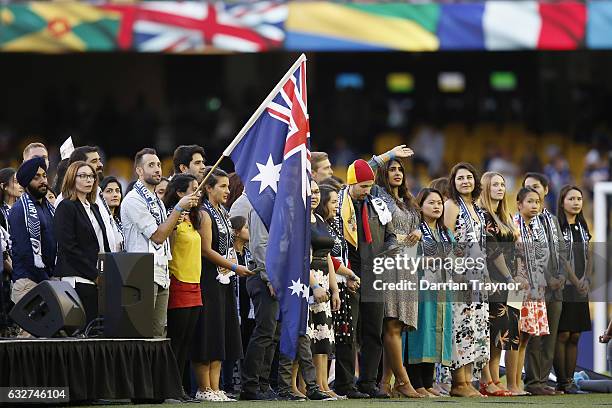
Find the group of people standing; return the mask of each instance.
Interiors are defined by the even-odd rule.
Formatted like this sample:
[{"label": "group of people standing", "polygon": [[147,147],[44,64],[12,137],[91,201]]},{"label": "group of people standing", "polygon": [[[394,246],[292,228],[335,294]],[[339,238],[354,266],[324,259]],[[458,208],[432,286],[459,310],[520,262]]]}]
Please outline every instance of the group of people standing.
[{"label": "group of people standing", "polygon": [[[169,337],[185,384],[184,400],[233,401],[234,369],[240,367],[240,400],[326,400],[399,396],[422,398],[448,395],[461,397],[543,395],[578,392],[572,381],[580,332],[590,330],[588,295],[592,262],[588,244],[591,238],[582,210],[584,196],[578,186],[564,186],[560,193],[557,217],[546,210],[543,205],[549,186],[545,175],[527,173],[516,199],[517,213],[512,215],[503,174],[487,172],[481,177],[470,163],[455,164],[447,178],[435,180],[415,197],[407,189],[404,162],[414,154],[404,144],[368,161],[357,160],[350,165],[345,182],[334,176],[328,156],[322,152],[312,152],[311,211],[311,263],[308,329],[299,339],[296,358],[277,354],[282,321],[277,296],[265,270],[268,230],[250,204],[238,175],[206,166],[204,149],[198,145],[178,146],[173,157],[174,175],[163,179],[161,162],[154,149],[146,148],[137,153],[133,162],[137,179],[125,193],[117,177],[104,177],[102,160],[97,147],[78,147],[58,168],[54,192],[47,179],[48,153],[45,146],[36,142],[25,149],[20,168],[0,170],[0,230],[4,268],[0,298],[0,328],[8,332],[7,309],[43,280],[58,279],[70,283],[82,300],[88,324],[98,318],[98,254],[105,252],[146,252],[154,255],[154,309],[152,325],[155,337]],[[424,294],[416,290],[372,291],[376,259],[399,254],[432,258],[486,258],[484,268],[473,267],[460,274],[446,268],[411,271],[396,267],[385,270],[384,278],[387,282],[470,280],[513,283],[520,289],[489,293],[482,291],[437,291]],[[500,381],[501,350],[505,351],[506,385]],[[553,366],[557,377],[557,387],[548,387],[548,377]],[[329,382],[331,360],[336,371],[332,388]]]},{"label": "group of people standing", "polygon": [[[403,145],[394,149],[369,161],[357,160],[349,168],[345,185],[333,178],[328,155],[316,152],[312,156],[313,182],[313,208],[328,224],[329,233],[336,244],[330,252],[340,265],[334,263],[337,285],[329,285],[332,297],[337,286],[341,302],[336,312],[332,298],[330,320],[335,328],[331,341],[335,341],[335,392],[350,398],[402,395],[415,398],[445,395],[468,397],[572,394],[581,392],[573,382],[580,333],[592,330],[588,302],[592,265],[589,229],[583,213],[583,192],[577,185],[566,185],[560,191],[557,216],[550,213],[543,205],[550,182],[540,173],[526,173],[516,199],[517,213],[512,214],[504,177],[501,173],[487,172],[481,176],[470,163],[460,162],[452,168],[448,177],[435,180],[414,198],[406,187],[403,160],[414,153]],[[410,272],[395,265],[384,272],[386,282],[481,282],[504,283],[509,290],[445,290],[423,293],[416,290],[386,290],[377,298],[368,292],[374,279],[372,265],[373,257],[399,254],[437,258],[484,258],[486,262],[465,268],[459,273],[445,267],[437,270],[426,267]],[[506,383],[500,381],[500,361],[503,350],[505,354]],[[355,345],[358,349],[359,380],[354,384]],[[347,348],[345,343],[347,326],[357,330]],[[549,376],[553,369],[557,378],[555,387],[549,386]],[[315,193],[321,191],[320,200]]]}]

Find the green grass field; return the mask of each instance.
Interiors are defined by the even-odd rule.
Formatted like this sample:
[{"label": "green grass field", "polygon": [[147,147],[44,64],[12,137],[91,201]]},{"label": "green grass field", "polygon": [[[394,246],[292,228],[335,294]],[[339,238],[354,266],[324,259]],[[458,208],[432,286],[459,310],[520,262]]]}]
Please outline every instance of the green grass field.
[{"label": "green grass field", "polygon": [[[324,406],[328,408],[371,408],[375,407],[392,408],[403,406],[418,408],[424,407],[435,408],[465,407],[484,408],[491,404],[506,406],[558,407],[570,407],[583,408],[612,406],[612,394],[589,394],[585,395],[571,395],[547,397],[534,397],[530,396],[524,397],[468,399],[456,398],[441,398],[422,400],[407,399],[369,400],[351,400],[316,402],[265,402],[241,401],[225,404],[214,402],[195,404],[172,404],[150,405],[139,405],[136,407],[153,407],[162,408],[179,407],[186,408],[190,407],[215,406],[239,407],[272,408],[280,407],[287,408],[312,408]],[[120,407],[129,405],[107,405],[111,407]]]}]

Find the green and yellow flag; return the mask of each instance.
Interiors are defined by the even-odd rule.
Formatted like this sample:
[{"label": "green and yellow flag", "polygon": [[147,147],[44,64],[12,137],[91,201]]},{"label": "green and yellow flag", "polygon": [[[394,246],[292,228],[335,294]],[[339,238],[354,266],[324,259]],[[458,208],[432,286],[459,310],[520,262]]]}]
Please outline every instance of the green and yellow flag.
[{"label": "green and yellow flag", "polygon": [[111,51],[117,49],[116,40],[120,22],[120,14],[77,2],[53,3],[32,2],[30,3],[0,7],[0,51],[7,51],[41,52],[52,53],[88,51]]}]

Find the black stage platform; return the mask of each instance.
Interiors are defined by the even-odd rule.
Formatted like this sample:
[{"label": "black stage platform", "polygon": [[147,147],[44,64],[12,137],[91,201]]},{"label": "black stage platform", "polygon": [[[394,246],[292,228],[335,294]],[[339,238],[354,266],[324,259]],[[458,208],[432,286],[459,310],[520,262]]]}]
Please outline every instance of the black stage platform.
[{"label": "black stage platform", "polygon": [[175,358],[171,348],[169,339],[104,339],[55,338],[51,339],[20,339],[0,340],[0,387],[69,387],[70,402],[104,399],[121,399],[160,400],[180,397],[182,393],[181,383]]}]

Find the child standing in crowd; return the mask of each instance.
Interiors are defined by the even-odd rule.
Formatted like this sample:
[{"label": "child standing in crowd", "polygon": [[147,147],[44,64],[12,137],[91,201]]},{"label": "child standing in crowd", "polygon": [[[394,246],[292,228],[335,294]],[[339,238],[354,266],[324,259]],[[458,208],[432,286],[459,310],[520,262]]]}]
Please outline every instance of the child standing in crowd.
[{"label": "child standing in crowd", "polygon": [[[237,282],[236,289],[240,323],[243,352],[245,352],[255,325],[254,307],[247,291],[246,284],[247,277],[239,276]],[[230,223],[233,231],[234,239],[234,249],[237,259],[238,264],[249,268],[249,263],[252,262],[252,256],[248,247],[249,237],[249,231],[246,218],[240,216],[230,217]]]},{"label": "child standing in crowd", "polygon": [[[254,325],[254,312],[251,301],[246,290],[246,281],[247,277],[241,277],[231,276],[231,284],[235,294],[238,311],[238,317],[240,326],[243,354],[245,353]],[[236,259],[238,265],[242,265],[249,268],[248,264],[252,259],[248,246],[249,236],[248,226],[244,217],[237,216],[229,219],[232,230],[233,238],[233,247],[230,253],[230,258]],[[235,387],[234,375],[237,361],[233,360],[225,360],[222,364],[222,389],[229,394],[233,394],[236,392]],[[230,174],[230,198],[231,196],[231,190],[232,177]],[[225,205],[226,209],[230,205]]]},{"label": "child standing in crowd", "polygon": [[529,283],[529,288],[526,292],[521,309],[520,327],[521,335],[519,349],[519,361],[515,383],[520,385],[520,378],[525,359],[525,353],[530,336],[544,336],[549,334],[549,329],[544,298],[544,289],[545,285],[544,270],[550,255],[543,229],[537,218],[541,205],[540,196],[533,188],[521,188],[517,196],[517,206],[519,211],[514,218],[515,225],[519,232],[519,236],[517,244],[517,268],[518,274],[526,278]]},{"label": "child standing in crowd", "polygon": [[549,250],[548,262],[544,267],[544,275],[546,283],[544,290],[546,313],[549,330],[549,334],[545,336],[532,336],[529,340],[526,351],[525,366],[525,390],[533,395],[554,395],[564,393],[548,385],[550,372],[553,367],[557,333],[561,314],[563,296],[562,289],[567,277],[572,272],[567,260],[567,247],[558,220],[545,206],[546,200],[551,190],[548,178],[543,174],[530,172],[525,175],[523,181],[523,187],[529,187],[533,189],[539,194],[541,203],[540,212],[536,221],[543,231],[541,235],[545,240]]}]

